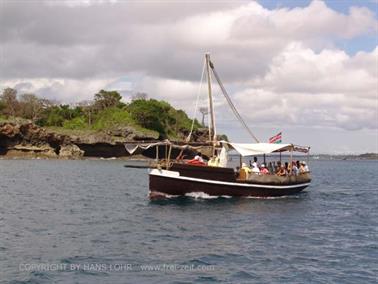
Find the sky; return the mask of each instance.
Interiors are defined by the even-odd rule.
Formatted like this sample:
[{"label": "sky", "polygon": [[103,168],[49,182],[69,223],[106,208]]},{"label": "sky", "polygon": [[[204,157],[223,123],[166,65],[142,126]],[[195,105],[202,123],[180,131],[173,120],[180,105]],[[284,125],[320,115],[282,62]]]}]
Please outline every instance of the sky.
[{"label": "sky", "polygon": [[[207,106],[205,86],[200,84],[205,52],[209,52],[215,67],[238,111],[262,143],[282,130],[283,142],[311,146],[312,153],[327,153],[334,154],[378,152],[378,2],[374,0],[342,0],[322,1],[318,0],[202,1],[142,1],[98,0],[17,1],[0,0],[0,90],[9,87],[16,88],[19,94],[30,93],[64,103],[74,103],[92,99],[95,93],[102,89],[119,91],[127,103],[135,93],[144,92],[150,98],[165,100],[201,120],[200,114],[194,112],[198,96],[198,106]],[[233,142],[254,142],[234,117],[219,89],[214,83],[214,93],[217,133],[226,133]]]}]

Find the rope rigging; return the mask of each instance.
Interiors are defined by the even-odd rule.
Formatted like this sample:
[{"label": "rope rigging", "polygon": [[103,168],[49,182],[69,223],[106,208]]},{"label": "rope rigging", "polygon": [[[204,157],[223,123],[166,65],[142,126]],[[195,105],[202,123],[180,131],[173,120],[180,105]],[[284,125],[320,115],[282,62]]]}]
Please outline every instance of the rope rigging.
[{"label": "rope rigging", "polygon": [[224,87],[216,71],[215,70],[213,63],[210,60],[210,66],[213,73],[220,87],[222,92],[234,114],[239,121],[254,140],[258,143],[259,143],[259,141],[255,135],[252,132],[239,113],[236,108]]},{"label": "rope rigging", "polygon": [[192,119],[193,117],[190,131],[186,139],[186,142],[189,142],[191,138],[192,133],[194,128],[194,124],[197,113],[199,99],[201,91],[204,74],[206,65],[206,61],[204,60],[202,69],[201,78],[197,94],[196,102],[194,112],[192,117]]},{"label": "rope rigging", "polygon": [[[242,125],[251,137],[258,143],[260,142],[250,129],[236,108],[227,92],[222,83],[219,76],[214,67],[213,63],[209,59],[209,66],[224,96],[232,111],[237,119]],[[198,105],[202,86],[203,81],[204,77],[205,69],[208,66],[205,58],[202,69],[201,78],[198,90],[196,102],[190,131],[186,139],[186,143],[190,141],[192,133],[193,133],[195,118],[197,114]],[[213,135],[214,135],[213,139],[215,142],[216,134],[215,125],[214,124]],[[209,129],[210,132],[210,117],[208,117]],[[211,81],[211,76],[208,75],[208,80]],[[208,107],[210,110],[210,101]]]}]

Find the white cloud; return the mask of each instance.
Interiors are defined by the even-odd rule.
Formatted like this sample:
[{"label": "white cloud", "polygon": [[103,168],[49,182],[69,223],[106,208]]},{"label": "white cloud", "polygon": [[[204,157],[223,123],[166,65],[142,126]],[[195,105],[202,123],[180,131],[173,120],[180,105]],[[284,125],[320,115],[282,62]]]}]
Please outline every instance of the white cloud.
[{"label": "white cloud", "polygon": [[100,90],[105,88],[115,80],[113,79],[97,79],[77,80],[61,78],[53,78],[49,79],[43,78],[32,78],[28,79],[0,80],[0,90],[9,87],[16,88],[19,94],[26,93],[34,93],[38,96],[63,103],[74,103],[87,100],[92,100],[95,94]]},{"label": "white cloud", "polygon": [[247,113],[250,121],[261,123],[282,123],[292,125],[308,126],[337,127],[345,129],[378,129],[378,73],[376,68],[374,73],[372,66],[378,64],[377,49],[369,53],[360,53],[352,57],[339,50],[325,50],[317,54],[312,50],[297,44],[292,44],[273,60],[269,72],[259,79],[251,80],[251,87],[243,90],[235,94],[236,103]]},{"label": "white cloud", "polygon": [[[197,2],[180,2],[90,1],[47,1],[46,5],[35,2],[4,2],[0,10],[0,87],[15,86],[22,92],[34,92],[47,97],[69,102],[91,99],[96,92],[103,88],[115,88],[126,94],[139,91],[146,92],[149,96],[170,101],[172,105],[182,108],[190,113],[195,102],[204,51],[210,51],[217,69],[239,109],[252,125],[274,126],[280,123],[292,126],[321,127],[347,129],[377,129],[378,77],[378,46],[371,52],[361,51],[351,55],[338,46],[338,40],[357,41],[362,37],[376,38],[378,22],[374,13],[365,7],[351,7],[346,14],[332,9],[323,2],[314,0],[307,7],[267,9],[256,2],[221,1],[215,5],[213,1]],[[224,106],[224,101],[220,96],[216,103],[216,110],[223,115],[217,121],[224,122],[231,118]]]},{"label": "white cloud", "polygon": [[219,64],[228,67],[223,71],[228,81],[246,80],[246,76],[264,75],[272,58],[276,56],[291,42],[298,41],[311,48],[319,50],[335,45],[335,40],[339,38],[352,38],[376,31],[377,22],[372,12],[366,8],[352,7],[348,15],[332,10],[320,1],[314,1],[307,7],[302,8],[269,10],[256,3],[220,2],[215,5],[211,2],[200,3],[152,2],[116,2],[108,5],[106,1],[83,1],[84,6],[68,7],[66,2],[56,2],[60,5],[44,5],[36,2],[18,3],[6,2],[0,10],[0,31],[2,56],[0,74],[2,78],[29,77],[60,77],[76,79],[103,76],[122,76],[130,72],[142,72],[151,76],[174,79],[193,80],[197,79],[199,57],[206,51],[216,54]]}]

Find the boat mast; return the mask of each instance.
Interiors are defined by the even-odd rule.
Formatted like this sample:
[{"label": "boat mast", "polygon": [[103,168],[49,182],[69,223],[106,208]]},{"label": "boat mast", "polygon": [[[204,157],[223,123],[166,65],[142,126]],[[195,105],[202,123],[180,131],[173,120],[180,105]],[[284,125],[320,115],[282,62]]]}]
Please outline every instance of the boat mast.
[{"label": "boat mast", "polygon": [[208,86],[209,106],[210,116],[209,135],[209,139],[212,143],[213,147],[212,151],[212,155],[214,155],[215,151],[216,139],[217,141],[216,135],[215,120],[214,115],[213,100],[212,96],[211,75],[210,69],[211,67],[210,54],[206,52],[205,56],[206,60],[207,80]]}]

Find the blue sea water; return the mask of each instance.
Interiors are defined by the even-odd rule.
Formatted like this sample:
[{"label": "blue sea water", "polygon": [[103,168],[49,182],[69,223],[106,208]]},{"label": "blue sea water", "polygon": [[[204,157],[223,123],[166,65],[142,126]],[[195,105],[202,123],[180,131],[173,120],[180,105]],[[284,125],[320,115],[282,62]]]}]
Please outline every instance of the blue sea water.
[{"label": "blue sea water", "polygon": [[189,197],[152,202],[148,198],[148,177],[146,169],[123,168],[123,161],[88,160],[80,161],[12,160],[0,160],[0,283],[7,283],[362,283],[377,283],[378,264],[378,161],[314,161],[310,164],[313,174],[313,183],[305,192],[296,196],[276,199],[220,198],[213,199]]}]

